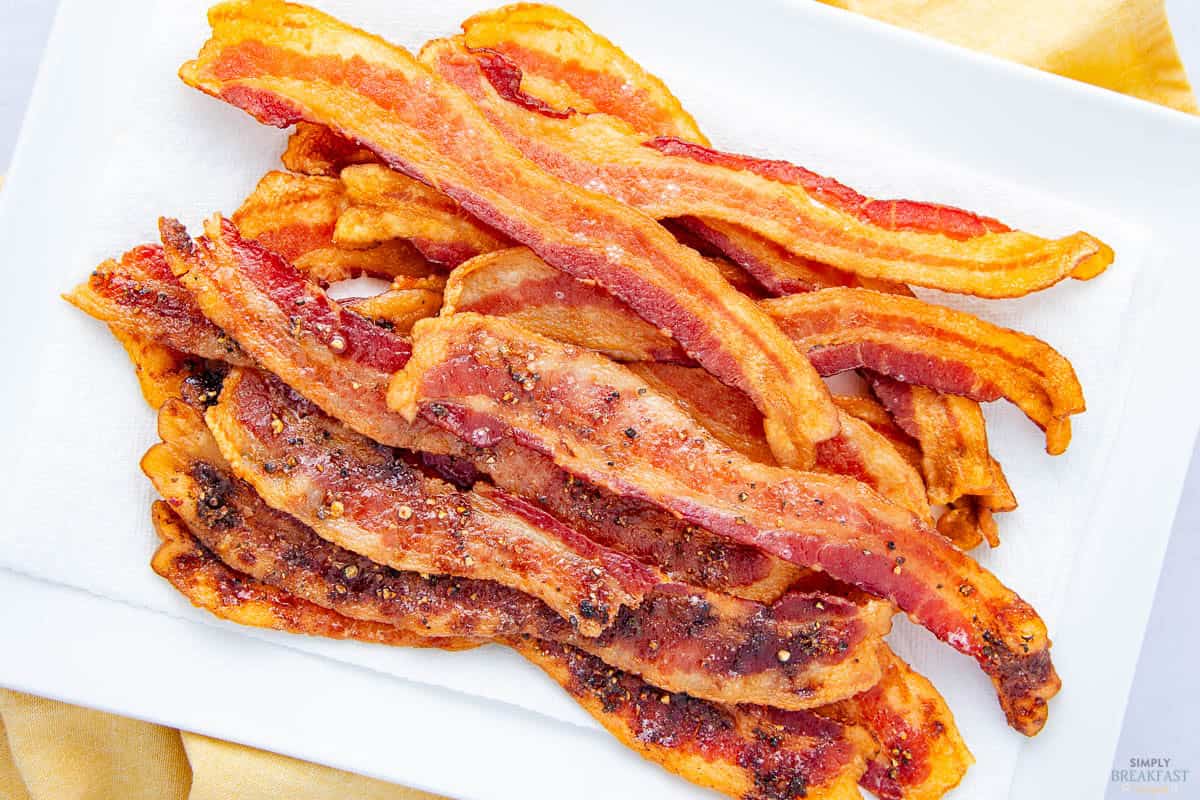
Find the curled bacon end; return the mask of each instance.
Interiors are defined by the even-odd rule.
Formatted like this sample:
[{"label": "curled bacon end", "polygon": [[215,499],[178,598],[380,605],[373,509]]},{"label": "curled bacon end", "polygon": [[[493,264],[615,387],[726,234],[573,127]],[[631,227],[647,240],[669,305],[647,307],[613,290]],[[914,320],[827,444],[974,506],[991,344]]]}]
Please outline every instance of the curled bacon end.
[{"label": "curled bacon end", "polygon": [[292,172],[315,176],[337,177],[343,168],[356,164],[372,163],[378,160],[373,152],[334,132],[325,126],[301,121],[289,139],[281,160],[285,167]]},{"label": "curled bacon end", "polygon": [[974,761],[957,728],[952,712],[936,688],[887,647],[880,654],[885,670],[880,682],[869,691],[822,709],[817,712],[848,724],[860,725],[880,742],[880,750],[869,764],[859,784],[882,800],[936,800],[958,784]]},{"label": "curled bacon end", "polygon": [[997,526],[994,519],[992,510],[986,507],[984,498],[976,496],[966,496],[951,504],[937,521],[937,530],[963,550],[972,549],[985,540],[992,549],[1000,545]]},{"label": "curled bacon end", "polygon": [[[571,185],[528,160],[491,126],[469,97],[429,70],[408,53],[312,9],[269,0],[218,5],[208,14],[214,35],[179,73],[186,83],[241,108],[268,125],[285,126],[302,120],[321,123],[372,148],[389,165],[438,188],[483,222],[535,250],[553,266],[581,278],[595,280],[653,324],[668,327],[700,364],[725,382],[745,390],[764,414],[768,439],[781,464],[811,464],[816,443],[838,433],[838,416],[826,389],[808,363],[754,304],[729,285],[715,268],[643,214],[607,196]],[[467,54],[471,70],[479,65]]]},{"label": "curled bacon end", "polygon": [[695,121],[661,80],[649,73],[609,40],[595,33],[581,21],[556,7],[536,4],[518,4],[480,13],[462,23],[466,45],[473,50],[486,49],[500,53],[524,73],[526,82],[537,82],[537,95],[553,107],[600,112],[621,118],[638,130],[650,135],[672,135],[693,141],[706,142]]},{"label": "curled bacon end", "polygon": [[924,302],[919,299],[861,289],[836,288],[764,301],[760,303],[824,375],[862,367],[903,381],[985,402],[1003,397],[1011,401],[1046,432],[1048,452],[1062,452],[1070,438],[1069,416],[1086,410],[1082,390],[1070,362],[1042,340],[986,322],[970,314]]},{"label": "curled bacon end", "polygon": [[628,369],[588,351],[541,337],[505,320],[467,313],[421,321],[414,329],[414,359],[392,379],[387,403],[410,420],[419,417],[481,447],[510,441],[553,459],[561,468],[607,490],[659,506],[728,539],[757,546],[797,565],[824,570],[832,577],[892,601],[949,644],[975,657],[992,679],[1011,726],[1032,736],[1044,725],[1047,701],[1061,686],[1051,664],[1046,627],[1031,607],[992,575],[913,516],[853,479],[759,465],[720,443],[672,402],[656,393]]},{"label": "curled bacon end", "polygon": [[227,366],[220,362],[211,361],[185,353],[141,335],[111,325],[109,329],[125,349],[135,369],[135,373],[144,398],[150,407],[156,410],[171,398],[181,398],[199,408],[215,401]]},{"label": "curled bacon end", "polygon": [[459,638],[428,638],[381,623],[352,619],[249,578],[225,565],[193,537],[177,514],[163,501],[156,501],[152,507],[152,521],[161,542],[151,561],[152,569],[171,584],[195,605],[223,619],[242,625],[337,639],[350,639],[386,645],[461,650],[479,646],[482,642]]}]

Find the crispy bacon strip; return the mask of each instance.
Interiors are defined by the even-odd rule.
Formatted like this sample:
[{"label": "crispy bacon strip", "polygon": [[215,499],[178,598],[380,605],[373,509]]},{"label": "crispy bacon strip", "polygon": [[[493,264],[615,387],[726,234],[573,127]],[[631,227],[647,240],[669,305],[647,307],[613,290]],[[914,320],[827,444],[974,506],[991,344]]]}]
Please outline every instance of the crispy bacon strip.
[{"label": "crispy bacon strip", "polygon": [[1047,433],[1047,451],[1056,455],[1066,449],[1070,433],[1068,417],[1086,410],[1082,390],[1069,361],[1040,339],[985,322],[970,314],[906,297],[860,289],[832,289],[764,301],[760,304],[807,354],[823,375],[864,367],[884,375],[980,401],[991,401],[1005,396]]},{"label": "crispy bacon strip", "polygon": [[351,246],[372,245],[396,239],[408,240],[429,260],[452,268],[479,254],[511,246],[511,242],[497,231],[474,218],[443,193],[427,185],[379,164],[363,164],[344,168],[340,174],[350,203],[338,218],[334,238],[340,244]]},{"label": "crispy bacon strip", "polygon": [[[563,686],[603,726],[639,754],[690,781],[736,798],[835,800],[859,797],[853,782],[862,774],[874,745],[862,730],[804,712],[781,712],[757,706],[724,706],[664,691],[569,646],[517,638],[509,644]],[[476,644],[469,640],[422,638],[388,624],[351,619],[246,576],[221,563],[186,531],[178,517],[163,503],[154,504],[154,521],[162,541],[151,566],[195,605],[232,622],[293,633],[400,646],[432,646],[461,650]]]},{"label": "crispy bacon strip", "polygon": [[490,126],[465,94],[439,78],[404,51],[308,8],[266,0],[218,5],[209,14],[214,33],[197,58],[180,69],[185,82],[248,111],[262,122],[282,126],[304,120],[321,123],[373,149],[388,165],[439,189],[476,217],[531,248],[552,265],[579,277],[597,281],[651,322],[669,329],[699,363],[723,381],[746,391],[764,413],[773,453],[784,464],[806,464],[812,461],[815,444],[837,433],[837,413],[824,387],[809,364],[749,300],[732,288],[711,265],[646,217],[612,199],[562,181],[525,158]]},{"label": "crispy bacon strip", "polygon": [[993,680],[1011,726],[1031,735],[1045,723],[1046,701],[1061,685],[1051,665],[1045,627],[1032,608],[985,570],[914,517],[856,481],[831,475],[797,472],[755,463],[720,443],[669,400],[654,393],[632,372],[596,354],[538,336],[500,318],[460,314],[420,322],[414,329],[414,356],[389,388],[389,405],[412,420],[419,416],[481,447],[508,440],[550,456],[561,468],[609,491],[650,502],[731,540],[751,544],[792,563],[825,571],[832,577],[891,601],[944,641],[976,659]]},{"label": "crispy bacon strip", "polygon": [[334,245],[334,232],[339,218],[349,205],[345,186],[336,178],[315,177],[273,171],[267,173],[232,218],[242,236],[255,241],[280,255],[324,285],[365,275],[389,280],[399,277],[419,277],[429,275],[432,266],[409,242],[399,240],[384,242],[368,248],[350,249]]},{"label": "crispy bacon strip", "polygon": [[469,52],[461,38],[431,41],[422,51],[422,60],[467,93],[497,129],[531,159],[572,183],[601,190],[658,218],[697,217],[741,225],[799,255],[868,277],[993,297],[1021,296],[1070,276],[1085,280],[1102,272],[1112,260],[1112,249],[1084,232],[1053,241],[1010,229],[997,221],[951,207],[904,200],[873,200],[835,181],[789,163],[720,152],[674,136],[648,138],[623,121],[607,115],[541,109],[521,87],[521,68],[496,51]]},{"label": "crispy bacon strip", "polygon": [[[476,491],[458,491],[444,481],[427,476],[413,458],[350,433],[262,373],[233,372],[226,378],[221,400],[206,413],[208,424],[236,475],[249,482],[268,504],[296,517],[327,540],[397,569],[493,580],[541,599],[586,634],[594,636],[613,623],[622,607],[637,608],[657,580],[652,570],[627,557],[601,547],[514,496],[482,486]],[[286,394],[296,401],[284,403]]]},{"label": "crispy bacon strip", "polygon": [[517,4],[483,12],[466,20],[462,25],[467,47],[499,52],[521,67],[525,76],[523,84],[536,83],[534,94],[556,107],[608,114],[625,120],[637,130],[653,135],[675,136],[707,145],[707,140],[692,117],[661,80],[647,71],[609,40],[595,33],[580,20],[553,6],[534,4]]},{"label": "crispy bacon strip", "polygon": [[236,364],[250,364],[249,360],[234,341],[202,314],[189,293],[173,275],[164,258],[162,248],[156,245],[143,245],[126,252],[119,261],[109,260],[98,266],[85,282],[64,296],[66,300],[91,316],[129,334],[147,336],[159,343],[201,358],[221,360]]},{"label": "crispy bacon strip", "polygon": [[[721,442],[760,463],[774,464],[762,434],[762,417],[745,396],[721,384],[701,370],[690,367],[639,361],[628,367],[660,395],[670,398],[699,422]],[[842,429],[838,436],[818,445],[816,470],[832,474],[847,475],[862,481],[885,497],[932,524],[932,515],[921,477],[885,437],[875,431],[866,423],[846,414],[841,421]]]},{"label": "crispy bacon strip", "polygon": [[[363,320],[346,312],[313,283],[281,259],[236,239],[196,247],[176,223],[163,223],[166,251],[171,261],[197,293],[197,302],[207,315],[223,324],[255,360],[325,412],[357,431],[383,444],[463,459],[512,494],[536,497],[541,505],[598,543],[654,564],[675,579],[751,599],[774,600],[797,578],[797,569],[750,546],[728,542],[652,506],[598,490],[559,470],[551,460],[520,447],[504,451],[474,449],[448,433],[424,423],[411,425],[386,407],[385,388],[391,373],[375,351],[402,353],[410,346],[407,339],[377,327],[362,331]],[[387,337],[383,345],[352,347],[335,354],[330,348],[335,324],[351,326],[365,342]]]},{"label": "crispy bacon strip", "polygon": [[870,764],[859,783],[881,800],[937,800],[959,783],[974,760],[959,733],[951,711],[936,688],[886,647],[881,656],[885,669],[881,681],[869,691],[820,710],[820,714],[867,729],[882,745]]},{"label": "crispy bacon strip", "polygon": [[[820,592],[795,593],[768,607],[673,584],[657,585],[638,609],[621,609],[612,625],[596,638],[586,637],[541,601],[496,582],[395,571],[325,541],[295,519],[266,506],[251,487],[233,476],[197,415],[180,405],[167,405],[160,420],[166,443],[146,456],[144,466],[161,493],[180,511],[197,537],[223,561],[281,589],[354,618],[393,624],[426,635],[494,638],[529,636],[578,646],[619,668],[629,670],[662,687],[725,702],[765,702],[792,708],[808,708],[867,689],[879,679],[878,657],[872,650],[889,627],[890,610],[879,603],[860,605]],[[246,397],[246,383],[234,387],[236,398],[223,398],[219,412],[229,403],[255,403],[268,398]],[[294,434],[322,433],[329,429],[319,423]],[[322,446],[340,447],[337,433]]]},{"label": "crispy bacon strip", "polygon": [[430,638],[389,625],[349,618],[266,584],[253,580],[222,563],[192,536],[178,515],[164,501],[156,501],[152,507],[152,521],[161,542],[151,561],[152,570],[169,582],[195,605],[223,619],[243,625],[335,639],[353,639],[370,643],[412,647],[434,647],[453,650],[469,649],[482,643],[468,639]]}]

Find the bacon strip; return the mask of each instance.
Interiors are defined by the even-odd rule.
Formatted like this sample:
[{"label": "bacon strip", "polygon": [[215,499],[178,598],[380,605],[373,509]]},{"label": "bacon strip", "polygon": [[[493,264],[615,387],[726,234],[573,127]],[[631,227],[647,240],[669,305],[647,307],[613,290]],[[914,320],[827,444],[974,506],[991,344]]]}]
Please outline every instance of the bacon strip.
[{"label": "bacon strip", "polygon": [[[725,541],[652,506],[598,490],[559,470],[552,461],[522,448],[484,452],[431,425],[410,424],[387,408],[385,392],[390,373],[374,351],[403,354],[409,347],[408,339],[377,327],[361,330],[366,322],[343,309],[312,282],[281,259],[225,233],[210,243],[194,245],[177,223],[163,223],[166,254],[196,295],[196,302],[209,317],[220,322],[259,365],[273,373],[307,399],[354,430],[384,444],[464,459],[510,493],[535,497],[540,504],[599,543],[658,566],[675,579],[751,599],[774,600],[797,576],[797,569],[754,548]],[[331,352],[330,344],[340,325],[350,326],[365,341],[383,343]]]},{"label": "bacon strip", "polygon": [[815,444],[837,433],[837,413],[824,387],[808,363],[751,302],[732,288],[711,265],[646,217],[612,199],[562,181],[525,158],[490,126],[467,96],[433,74],[408,53],[308,8],[265,0],[216,6],[209,14],[214,33],[197,58],[180,69],[185,82],[248,111],[263,123],[284,126],[303,120],[321,123],[375,151],[388,165],[439,189],[476,217],[531,248],[552,265],[581,278],[595,280],[652,323],[669,329],[699,363],[725,382],[747,391],[764,414],[773,451],[782,464],[811,464]]},{"label": "bacon strip", "polygon": [[[865,755],[873,750],[869,737],[859,729],[803,712],[781,712],[757,706],[722,706],[681,694],[666,693],[627,673],[608,668],[603,662],[569,646],[518,638],[508,643],[564,687],[589,713],[624,744],[673,773],[734,798],[837,800],[859,797],[853,785],[866,766]],[[351,619],[246,576],[221,563],[186,531],[177,516],[163,503],[154,504],[154,521],[162,541],[151,566],[196,606],[236,623],[294,633],[401,646],[435,646],[447,649],[463,649],[475,645],[469,640],[423,638],[383,623]]]},{"label": "bacon strip", "polygon": [[870,763],[859,784],[882,800],[936,800],[959,784],[974,759],[961,738],[950,709],[932,684],[887,648],[881,655],[884,665],[883,678],[871,690],[823,709],[819,713],[849,724],[862,726],[874,735],[882,746]]},{"label": "bacon strip", "polygon": [[164,501],[156,501],[152,507],[152,521],[161,542],[151,561],[152,570],[169,582],[196,606],[209,611],[221,618],[243,625],[335,639],[352,639],[371,643],[411,647],[434,647],[453,650],[467,649],[478,646],[481,642],[467,639],[431,638],[388,625],[349,618],[266,584],[248,578],[221,562],[189,533],[180,517]]},{"label": "bacon strip", "polygon": [[622,606],[636,608],[657,581],[652,571],[627,557],[598,546],[547,515],[530,511],[521,501],[497,490],[458,491],[443,481],[427,476],[414,459],[343,430],[305,401],[283,402],[291,393],[262,374],[234,371],[226,378],[221,400],[206,415],[220,448],[238,476],[250,483],[268,504],[296,517],[328,540],[396,569],[493,580],[539,598],[587,635],[594,636],[613,623]]},{"label": "bacon strip", "polygon": [[[579,111],[604,113],[623,119],[639,131],[654,135],[669,135],[708,144],[695,121],[662,81],[648,72],[613,43],[590,29],[580,20],[555,7],[535,4],[508,5],[472,16],[462,24],[467,46],[473,50],[484,49],[499,52],[522,68],[526,84],[532,79],[538,83],[535,95],[560,108],[572,107]],[[555,91],[557,96],[547,97],[549,91]]]},{"label": "bacon strip", "polygon": [[993,325],[974,316],[913,298],[859,289],[832,289],[764,301],[760,304],[807,354],[823,375],[861,367],[905,381],[986,402],[1005,396],[1047,432],[1047,450],[1055,455],[1064,451],[1070,435],[1069,416],[1086,410],[1082,391],[1070,362],[1045,343],[1031,336]]},{"label": "bacon strip", "polygon": [[388,404],[411,420],[419,416],[481,447],[509,439],[552,458],[561,468],[612,492],[651,502],[721,536],[755,546],[798,565],[827,571],[831,577],[890,600],[944,641],[976,659],[993,680],[1011,726],[1032,735],[1045,723],[1046,701],[1061,685],[1050,662],[1046,628],[1033,609],[986,571],[915,518],[856,481],[817,473],[799,473],[753,462],[721,444],[670,401],[657,395],[630,371],[595,354],[534,335],[502,319],[467,314],[418,322],[413,359],[391,382]]},{"label": "bacon strip", "polygon": [[[159,419],[166,443],[145,458],[144,467],[162,494],[172,502],[200,540],[226,563],[284,590],[352,617],[393,624],[426,635],[494,638],[530,636],[580,647],[617,667],[637,673],[658,686],[724,702],[762,702],[792,708],[808,708],[863,691],[879,680],[878,656],[873,651],[890,625],[890,610],[880,603],[860,605],[820,592],[795,593],[768,607],[669,583],[656,586],[637,609],[623,608],[601,635],[590,639],[539,600],[496,582],[395,571],[328,542],[289,516],[267,507],[250,486],[234,478],[198,416],[185,407],[168,405]],[[272,398],[248,397],[244,379],[211,413],[237,413],[229,406],[287,400],[278,392]],[[336,429],[325,421],[290,432],[290,438],[323,441],[322,433]],[[255,433],[243,427],[239,440],[255,458],[264,454]],[[343,446],[336,433],[318,447],[337,448]],[[304,446],[288,450],[303,459]],[[220,517],[212,507],[214,500],[220,504]],[[288,413],[271,402],[276,414]],[[359,491],[371,492],[368,482]]]},{"label": "bacon strip", "polygon": [[189,293],[173,275],[165,260],[162,248],[156,245],[143,245],[126,252],[119,261],[108,260],[97,267],[85,282],[64,296],[66,300],[91,316],[127,333],[149,336],[159,343],[202,358],[222,360],[233,364],[250,364],[249,360],[235,342],[201,313]]},{"label": "bacon strip", "polygon": [[443,77],[463,89],[501,133],[529,158],[574,184],[603,191],[657,218],[697,217],[741,225],[805,258],[869,277],[991,297],[1021,296],[1070,276],[1086,280],[1102,272],[1112,260],[1112,249],[1084,232],[1053,241],[1010,229],[994,220],[951,207],[904,200],[872,200],[833,180],[791,164],[725,153],[672,136],[649,138],[612,116],[571,112],[540,113],[531,107],[527,93],[506,89],[520,83],[521,69],[497,51],[470,52],[460,39],[431,41],[422,51],[422,59]]},{"label": "bacon strip", "polygon": [[347,246],[372,245],[396,239],[408,240],[430,261],[453,267],[477,255],[510,246],[511,242],[497,231],[473,218],[448,197],[432,187],[378,164],[363,164],[342,169],[341,176],[349,201],[348,206],[339,216],[334,234],[335,241]]},{"label": "bacon strip", "polygon": [[334,245],[334,234],[339,218],[349,205],[346,189],[337,178],[314,177],[273,171],[266,173],[232,218],[242,236],[255,241],[290,261],[299,269],[325,285],[363,275],[390,280],[399,277],[420,277],[430,274],[431,264],[407,241],[389,241],[369,248],[349,249]]}]

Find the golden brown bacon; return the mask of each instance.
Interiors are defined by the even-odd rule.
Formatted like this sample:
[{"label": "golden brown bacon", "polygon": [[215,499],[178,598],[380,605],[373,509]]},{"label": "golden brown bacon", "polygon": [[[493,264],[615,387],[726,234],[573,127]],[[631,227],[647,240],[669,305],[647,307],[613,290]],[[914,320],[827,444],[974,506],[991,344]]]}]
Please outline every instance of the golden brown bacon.
[{"label": "golden brown bacon", "polygon": [[477,646],[481,642],[465,639],[431,638],[389,625],[349,618],[271,586],[251,579],[221,562],[192,536],[180,518],[165,501],[156,501],[152,508],[152,520],[161,542],[151,561],[154,571],[169,582],[195,605],[211,612],[221,618],[243,625],[338,639],[350,639],[393,646],[430,647],[458,650]]},{"label": "golden brown bacon", "polygon": [[890,600],[941,639],[974,658],[991,677],[1011,725],[1030,735],[1044,725],[1047,701],[1060,687],[1049,658],[1049,643],[1044,624],[1027,603],[917,519],[855,480],[815,473],[800,473],[755,463],[717,441],[671,401],[656,394],[630,371],[593,353],[540,337],[504,320],[470,314],[421,321],[414,329],[415,354],[405,369],[392,379],[388,404],[411,419],[420,416],[483,448],[508,439],[549,456],[563,469],[612,492],[651,502],[719,535],[760,548],[799,565],[824,570],[834,578]]},{"label": "golden brown bacon", "polygon": [[338,220],[349,204],[342,182],[336,178],[314,177],[274,171],[267,173],[232,218],[242,236],[255,241],[285,258],[299,269],[325,285],[339,281],[364,275],[386,279],[429,275],[431,266],[412,245],[404,241],[390,241],[368,248],[350,249],[334,245],[334,233]]},{"label": "golden brown bacon", "polygon": [[[688,696],[666,692],[568,646],[518,638],[509,644],[559,683],[604,727],[641,755],[688,780],[741,800],[838,800],[860,797],[853,787],[875,745],[862,730],[803,712],[781,712],[754,706],[722,706]],[[472,647],[471,640],[422,638],[385,623],[351,619],[230,569],[195,540],[165,504],[155,504],[154,521],[162,541],[151,566],[194,605],[232,622],[294,633],[401,646],[435,646],[448,649]]]},{"label": "golden brown bacon", "polygon": [[439,479],[429,477],[412,457],[380,446],[333,423],[314,407],[262,374],[234,371],[226,378],[221,400],[206,413],[222,452],[237,475],[250,483],[268,504],[296,517],[324,538],[378,562],[400,569],[493,580],[539,598],[587,635],[596,635],[613,623],[622,607],[636,608],[657,581],[653,571],[620,554],[606,550],[519,499],[496,490],[460,491]]},{"label": "golden brown bacon", "polygon": [[371,245],[397,239],[408,240],[430,261],[453,267],[477,255],[510,246],[511,242],[495,230],[473,218],[448,197],[432,187],[378,164],[363,164],[343,169],[340,176],[348,197],[348,207],[339,215],[334,236],[339,243],[349,246]]},{"label": "golden brown bacon", "polygon": [[156,245],[143,245],[126,252],[118,262],[110,260],[99,265],[86,281],[63,298],[91,316],[130,334],[148,336],[159,343],[201,358],[222,360],[237,364],[249,364],[249,360],[233,340],[203,315],[188,292],[173,275],[164,258],[162,248]]},{"label": "golden brown bacon", "polygon": [[974,760],[958,732],[952,713],[933,685],[889,649],[881,653],[884,669],[882,680],[869,691],[823,709],[819,713],[847,723],[861,726],[874,735],[882,746],[870,763],[859,783],[881,800],[936,800],[958,784]]},{"label": "golden brown bacon", "polygon": [[764,414],[771,448],[782,464],[810,464],[815,444],[837,433],[837,415],[828,394],[809,364],[750,301],[733,289],[713,266],[637,211],[604,196],[572,185],[537,167],[498,134],[465,94],[439,78],[404,51],[308,8],[267,0],[219,5],[209,12],[213,34],[197,59],[184,65],[180,75],[189,84],[244,109],[262,122],[283,127],[302,120],[323,124],[375,151],[388,165],[439,189],[476,217],[531,248],[552,265],[578,277],[595,280],[652,323],[669,329],[700,364],[724,381],[745,390]]},{"label": "golden brown bacon", "polygon": [[[849,696],[874,684],[880,676],[876,649],[892,612],[880,604],[860,606],[822,592],[796,593],[769,607],[696,591],[678,584],[657,586],[638,609],[622,609],[611,626],[596,638],[586,637],[539,600],[495,582],[395,571],[323,540],[292,517],[267,507],[248,485],[233,476],[198,416],[182,405],[166,405],[159,419],[165,442],[145,457],[143,468],[205,546],[230,565],[290,593],[357,619],[390,623],[425,635],[488,638],[528,636],[579,646],[620,668],[632,671],[662,687],[720,701],[769,703],[802,709]],[[232,387],[237,397],[223,399],[218,412],[228,403],[257,402],[262,398],[247,398],[245,383]],[[326,446],[339,447],[336,435]],[[790,654],[782,663],[779,652]]]},{"label": "golden brown bacon", "polygon": [[[656,508],[595,489],[560,471],[550,460],[520,447],[508,452],[479,452],[444,431],[423,423],[411,425],[386,407],[385,390],[390,373],[374,351],[402,354],[409,348],[408,340],[380,327],[362,330],[364,320],[346,312],[316,285],[279,258],[224,232],[228,226],[208,225],[219,237],[204,246],[194,245],[177,224],[164,223],[166,252],[208,316],[221,322],[259,363],[328,414],[380,443],[466,459],[509,493],[536,497],[542,505],[595,541],[654,564],[676,579],[752,599],[773,600],[796,578],[796,569],[751,547],[727,542]],[[349,326],[383,345],[331,351],[336,324]]]},{"label": "golden brown bacon", "polygon": [[674,136],[649,137],[611,115],[541,109],[521,87],[521,68],[496,51],[469,52],[461,38],[427,43],[421,58],[442,76],[465,91],[499,131],[531,159],[573,184],[599,189],[658,218],[696,217],[737,224],[781,245],[794,254],[869,277],[993,297],[1019,296],[1051,285],[1068,276],[1086,280],[1102,272],[1112,261],[1112,249],[1083,232],[1053,241],[1010,229],[994,220],[951,207],[905,200],[873,200],[835,181],[788,163],[725,153]]},{"label": "golden brown bacon", "polygon": [[468,48],[497,51],[521,67],[525,75],[522,85],[538,82],[533,94],[557,107],[609,114],[625,120],[637,130],[657,135],[672,136],[708,144],[696,123],[662,81],[648,72],[613,43],[589,29],[582,21],[555,7],[535,4],[516,4],[480,13],[466,20],[462,26]]},{"label": "golden brown bacon", "polygon": [[908,382],[985,402],[1005,397],[1047,432],[1047,451],[1056,454],[1065,450],[1070,436],[1069,416],[1086,410],[1082,390],[1069,361],[1040,339],[985,322],[972,315],[907,297],[861,289],[832,289],[762,301],[761,305],[825,375],[861,367]]},{"label": "golden brown bacon", "polygon": [[343,168],[356,164],[373,163],[379,161],[373,152],[358,145],[324,126],[306,122],[298,122],[280,159],[286,168],[294,173],[337,178]]}]

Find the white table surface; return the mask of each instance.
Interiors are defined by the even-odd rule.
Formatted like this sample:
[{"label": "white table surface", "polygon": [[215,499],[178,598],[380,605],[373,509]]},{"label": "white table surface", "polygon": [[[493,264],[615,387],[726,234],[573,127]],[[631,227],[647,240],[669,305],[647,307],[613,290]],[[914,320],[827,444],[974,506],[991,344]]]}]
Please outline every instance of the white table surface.
[{"label": "white table surface", "polygon": [[[1195,582],[1200,576],[1200,459],[1194,456],[1161,576],[1125,718],[1121,739],[1112,765],[1096,765],[1096,769],[1128,768],[1130,758],[1172,758],[1171,766],[1194,771],[1189,780],[1173,797],[1200,797],[1200,697],[1195,681],[1200,655],[1200,641],[1195,634]],[[0,11],[0,174],[9,162],[54,13],[57,0],[2,0]],[[1179,46],[1195,82],[1200,85],[1200,0],[1168,0],[1167,4]],[[1118,784],[1110,784],[1108,800],[1130,795]]]}]

